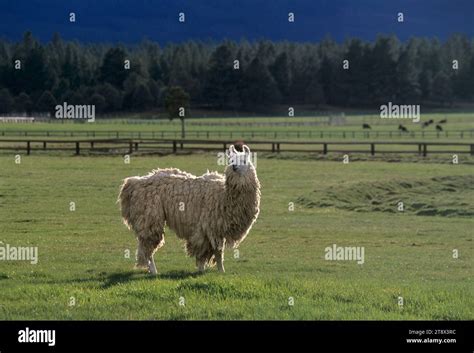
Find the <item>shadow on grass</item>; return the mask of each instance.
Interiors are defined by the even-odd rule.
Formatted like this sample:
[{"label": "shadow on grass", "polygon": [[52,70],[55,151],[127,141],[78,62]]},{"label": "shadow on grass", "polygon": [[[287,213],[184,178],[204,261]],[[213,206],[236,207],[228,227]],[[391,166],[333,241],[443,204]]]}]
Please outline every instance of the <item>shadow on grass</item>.
[{"label": "shadow on grass", "polygon": [[170,271],[166,273],[158,274],[155,276],[146,273],[134,271],[115,273],[106,276],[104,284],[101,287],[104,289],[120,284],[138,280],[158,280],[162,279],[173,280],[179,280],[189,278],[195,278],[201,276],[203,273],[187,271]]},{"label": "shadow on grass", "polygon": [[[165,273],[160,273],[155,276],[149,274],[143,271],[138,270],[110,273],[102,272],[98,275],[85,278],[73,278],[65,280],[53,280],[35,281],[36,284],[40,283],[49,285],[89,283],[92,285],[96,284],[99,288],[106,289],[121,284],[141,280],[182,280],[188,278],[196,278],[204,274],[193,271],[169,271]],[[0,280],[11,279],[7,274],[0,273]]]}]

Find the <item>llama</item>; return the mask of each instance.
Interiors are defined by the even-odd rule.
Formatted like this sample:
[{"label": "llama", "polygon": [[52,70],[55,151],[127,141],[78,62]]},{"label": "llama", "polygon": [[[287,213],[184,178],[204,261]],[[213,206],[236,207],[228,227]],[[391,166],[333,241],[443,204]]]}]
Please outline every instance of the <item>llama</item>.
[{"label": "llama", "polygon": [[223,175],[216,172],[210,172],[198,177],[175,168],[157,169],[145,176],[125,178],[120,191],[119,199],[123,221],[127,227],[135,232],[138,241],[137,268],[147,268],[151,274],[156,275],[157,271],[154,261],[154,252],[164,245],[164,229],[166,225],[185,241],[185,248],[188,255],[196,258],[196,266],[200,272],[216,264],[219,271],[224,273],[224,247],[236,247],[244,240],[258,216],[260,204],[260,185],[255,168],[251,161],[250,147],[244,145],[239,153],[232,144],[227,152],[227,156],[230,162]]}]

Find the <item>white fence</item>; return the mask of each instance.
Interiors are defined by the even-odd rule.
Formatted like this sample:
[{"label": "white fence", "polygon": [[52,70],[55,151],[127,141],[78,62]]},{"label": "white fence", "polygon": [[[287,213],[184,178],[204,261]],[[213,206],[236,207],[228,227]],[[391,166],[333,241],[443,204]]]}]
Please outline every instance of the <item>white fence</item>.
[{"label": "white fence", "polygon": [[33,123],[35,120],[35,118],[33,117],[0,117],[0,122],[7,123]]}]

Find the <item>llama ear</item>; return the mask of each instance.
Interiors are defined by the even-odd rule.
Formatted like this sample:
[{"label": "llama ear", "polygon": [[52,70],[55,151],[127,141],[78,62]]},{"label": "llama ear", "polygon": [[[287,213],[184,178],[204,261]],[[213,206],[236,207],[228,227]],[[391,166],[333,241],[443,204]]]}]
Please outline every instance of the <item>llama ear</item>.
[{"label": "llama ear", "polygon": [[236,151],[234,145],[231,145],[229,148],[229,153],[232,154],[236,154]]},{"label": "llama ear", "polygon": [[250,150],[248,146],[247,145],[243,145],[243,151],[248,154],[250,154]]}]

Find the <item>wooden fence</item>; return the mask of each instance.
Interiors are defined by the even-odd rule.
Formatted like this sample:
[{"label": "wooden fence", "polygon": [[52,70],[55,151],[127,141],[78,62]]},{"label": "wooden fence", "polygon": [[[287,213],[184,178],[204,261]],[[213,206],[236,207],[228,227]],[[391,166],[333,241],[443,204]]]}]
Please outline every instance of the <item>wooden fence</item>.
[{"label": "wooden fence", "polygon": [[[33,151],[73,151],[78,156],[81,152],[132,153],[138,151],[154,152],[164,150],[176,153],[180,150],[185,151],[199,150],[210,151],[224,151],[236,141],[228,140],[200,140],[178,139],[101,139],[52,140],[48,139],[41,140],[35,139],[0,139],[0,150],[25,151],[28,155]],[[391,141],[276,141],[269,140],[264,141],[249,141],[253,151],[278,153],[282,152],[329,153],[364,153],[373,155],[378,154],[393,153],[397,154],[406,153],[417,154],[421,156],[426,156],[430,153],[435,154],[443,153],[456,154],[469,154],[474,157],[474,143],[450,142],[430,142],[424,141],[420,142],[402,141],[397,142]],[[360,146],[363,148],[355,148]]]},{"label": "wooden fence", "polygon": [[[257,130],[259,131],[232,130],[186,131],[186,138],[203,139],[238,139],[236,138],[249,139],[257,138],[266,139],[323,139],[327,138],[352,139],[367,139],[376,138],[393,139],[402,138],[406,139],[425,138],[439,139],[441,138],[464,139],[470,139],[474,138],[474,129],[468,130],[457,130],[435,131],[426,130],[402,132],[403,131],[368,131],[360,130],[356,131],[344,130],[333,130],[313,131],[309,130],[293,131],[285,131]],[[69,130],[4,130],[0,132],[0,136],[7,137],[64,137],[134,139],[148,138],[157,139],[178,139],[182,136],[180,131],[91,131]]]}]

